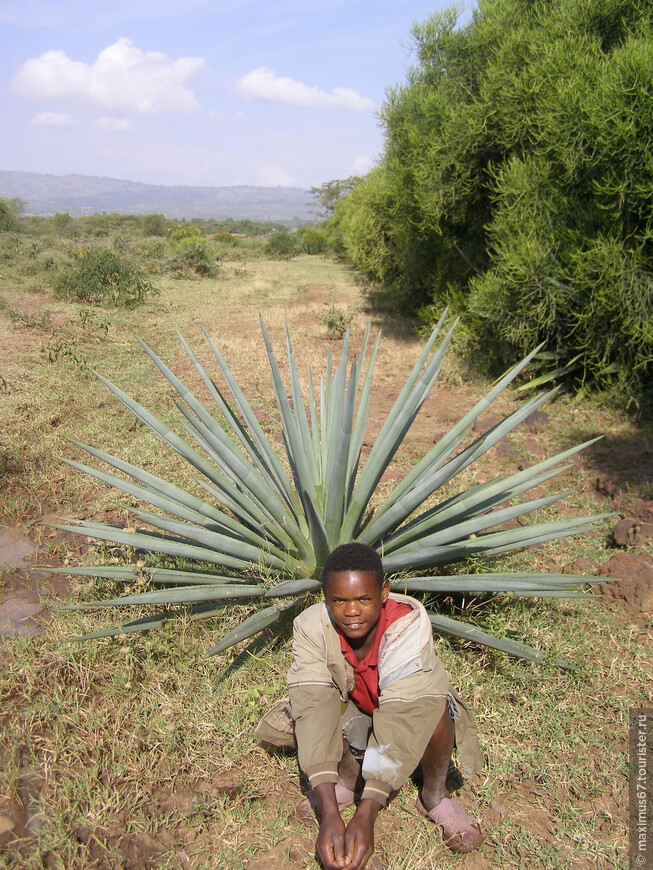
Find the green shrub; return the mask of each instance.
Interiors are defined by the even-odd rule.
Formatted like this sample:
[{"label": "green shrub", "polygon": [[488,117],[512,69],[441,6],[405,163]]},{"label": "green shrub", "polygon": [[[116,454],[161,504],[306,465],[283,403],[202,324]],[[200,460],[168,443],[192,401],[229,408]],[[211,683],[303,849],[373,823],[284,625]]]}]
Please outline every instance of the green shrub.
[{"label": "green shrub", "polygon": [[264,249],[265,253],[269,256],[280,259],[289,259],[294,257],[301,253],[301,247],[297,235],[284,230],[281,230],[274,233],[267,242]]},{"label": "green shrub", "polygon": [[205,237],[199,232],[192,233],[176,238],[171,245],[171,255],[168,261],[168,268],[177,277],[188,276],[194,274],[206,277],[214,273],[214,263],[210,255]]},{"label": "green shrub", "polygon": [[7,200],[6,198],[0,197],[0,232],[16,230],[18,227],[16,216],[15,200]]},{"label": "green shrub", "polygon": [[148,296],[158,292],[144,275],[141,269],[125,261],[115,253],[103,247],[96,246],[86,248],[75,253],[75,261],[62,271],[54,283],[53,288],[56,297],[74,301],[130,307],[142,303]]},{"label": "green shrub", "polygon": [[202,230],[197,226],[185,222],[181,222],[168,228],[167,232],[169,240],[172,242],[191,237],[199,237],[203,236]]},{"label": "green shrub", "polygon": [[142,230],[144,235],[149,236],[165,236],[166,222],[164,215],[156,213],[144,215],[142,219]]},{"label": "green shrub", "polygon": [[68,212],[59,212],[48,219],[48,224],[54,229],[56,234],[71,237],[75,235],[75,224],[72,218]]},{"label": "green shrub", "polygon": [[327,239],[325,230],[314,227],[307,226],[299,229],[297,233],[301,240],[301,247],[304,252],[311,255],[322,253],[327,249]]},{"label": "green shrub", "polygon": [[224,245],[232,247],[237,247],[240,243],[240,239],[232,233],[225,231],[218,231],[210,236],[212,241],[218,242]]},{"label": "green shrub", "polygon": [[327,328],[328,333],[330,337],[338,339],[343,338],[358,308],[350,306],[346,309],[337,305],[337,298],[335,292],[332,292],[329,297],[329,301],[325,311],[317,317]]}]

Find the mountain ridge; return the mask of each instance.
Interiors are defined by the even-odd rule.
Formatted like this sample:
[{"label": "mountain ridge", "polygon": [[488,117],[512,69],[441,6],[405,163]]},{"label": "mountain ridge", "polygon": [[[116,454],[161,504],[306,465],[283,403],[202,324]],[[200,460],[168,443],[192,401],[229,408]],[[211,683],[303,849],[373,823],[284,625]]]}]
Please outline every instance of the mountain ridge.
[{"label": "mountain ridge", "polygon": [[239,185],[221,187],[181,185],[156,185],[102,176],[89,176],[78,174],[58,175],[8,170],[0,170],[0,197],[19,198],[26,203],[25,213],[29,215],[49,216],[58,212],[67,212],[74,217],[112,211],[128,214],[161,213],[172,219],[212,218],[223,219],[230,218],[280,222],[297,225],[315,220],[315,214],[311,209],[309,192],[301,188]]}]

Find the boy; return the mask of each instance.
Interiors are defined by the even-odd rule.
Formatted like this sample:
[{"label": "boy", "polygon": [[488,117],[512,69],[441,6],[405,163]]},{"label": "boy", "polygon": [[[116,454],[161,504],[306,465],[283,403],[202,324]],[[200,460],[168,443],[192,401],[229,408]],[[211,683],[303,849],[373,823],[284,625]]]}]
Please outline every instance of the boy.
[{"label": "boy", "polygon": [[[288,676],[290,712],[300,765],[312,785],[307,800],[297,807],[301,818],[310,815],[311,807],[318,810],[321,823],[315,849],[326,870],[362,870],[374,850],[374,823],[379,810],[419,764],[423,774],[423,787],[416,809],[441,826],[447,843],[454,851],[467,852],[479,846],[484,837],[479,823],[448,797],[445,782],[455,741],[467,774],[473,773],[483,764],[473,722],[462,701],[451,694],[444,668],[433,649],[431,625],[422,604],[407,596],[390,594],[379,555],[367,545],[353,543],[337,547],[326,560],[323,572],[324,603],[313,605],[295,619],[293,633],[293,661]],[[271,743],[290,745],[293,739],[279,739],[279,709],[266,716],[256,733]],[[346,827],[339,811],[353,802],[361,777],[363,786],[356,812]],[[349,749],[364,750],[362,770]],[[276,713],[276,736],[271,728]]]}]

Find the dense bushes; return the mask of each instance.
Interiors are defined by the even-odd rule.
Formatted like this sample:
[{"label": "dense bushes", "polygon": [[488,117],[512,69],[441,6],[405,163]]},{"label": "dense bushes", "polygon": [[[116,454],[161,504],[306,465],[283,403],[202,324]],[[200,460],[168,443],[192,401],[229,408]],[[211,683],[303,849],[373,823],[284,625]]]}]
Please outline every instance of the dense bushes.
[{"label": "dense bushes", "polygon": [[194,274],[206,277],[212,275],[214,271],[214,261],[210,255],[206,238],[198,227],[188,224],[180,224],[175,227],[169,228],[171,255],[168,261],[168,267],[171,272],[178,277],[188,277]]},{"label": "dense bushes", "polygon": [[143,302],[148,295],[157,292],[139,268],[127,262],[109,249],[99,246],[91,246],[76,253],[74,262],[62,271],[54,281],[53,288],[55,296],[69,300],[96,304],[119,305],[129,307]]},{"label": "dense bushes", "polygon": [[280,259],[289,259],[296,256],[301,252],[301,247],[297,235],[284,230],[280,230],[273,233],[265,244],[264,249],[266,255]]},{"label": "dense bushes", "polygon": [[475,358],[501,368],[543,340],[562,366],[580,355],[580,376],[587,381],[611,372],[621,385],[642,393],[653,384],[653,239],[650,203],[653,192],[653,29],[650,3],[639,0],[481,0],[470,24],[458,29],[452,10],[432,17],[412,30],[417,63],[405,85],[390,91],[382,113],[387,135],[383,162],[337,207],[328,233],[339,238],[357,267],[389,287],[406,308],[449,303],[464,315]]},{"label": "dense bushes", "polygon": [[21,210],[24,203],[18,199],[7,199],[0,196],[0,232],[4,232],[16,230],[18,226],[17,218]]}]

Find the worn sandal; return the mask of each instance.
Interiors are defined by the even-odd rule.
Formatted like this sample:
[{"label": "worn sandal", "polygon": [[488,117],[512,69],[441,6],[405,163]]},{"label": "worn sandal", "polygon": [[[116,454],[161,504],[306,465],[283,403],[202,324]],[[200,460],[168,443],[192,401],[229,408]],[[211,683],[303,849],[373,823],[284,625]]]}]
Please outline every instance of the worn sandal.
[{"label": "worn sandal", "polygon": [[441,826],[445,843],[453,851],[460,853],[467,853],[481,845],[485,838],[480,823],[471,816],[453,799],[445,798],[435,807],[428,812],[419,797],[414,804],[420,814]]},{"label": "worn sandal", "polygon": [[[319,806],[315,792],[311,788],[308,792],[305,799],[298,804],[296,808],[296,814],[300,821],[307,823],[313,821]],[[349,806],[354,802],[355,796],[353,791],[340,784],[335,784],[335,790],[336,800],[338,805],[338,809],[341,810]]]}]

